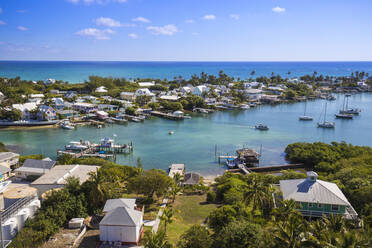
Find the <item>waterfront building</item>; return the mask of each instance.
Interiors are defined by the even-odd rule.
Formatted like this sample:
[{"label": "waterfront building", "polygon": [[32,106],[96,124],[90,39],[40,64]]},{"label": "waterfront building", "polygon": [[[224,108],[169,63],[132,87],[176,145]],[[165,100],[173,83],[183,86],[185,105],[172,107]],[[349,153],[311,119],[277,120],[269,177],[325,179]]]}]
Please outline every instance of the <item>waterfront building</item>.
[{"label": "waterfront building", "polygon": [[18,104],[14,104],[13,103],[12,108],[17,110],[21,112],[22,116],[21,117],[22,120],[29,120],[31,117],[31,112],[36,109],[37,109],[37,105],[36,103],[32,103],[28,102],[30,103]]},{"label": "waterfront building", "polygon": [[44,121],[48,121],[55,120],[56,118],[56,112],[52,107],[45,105],[40,105],[38,109],[37,116],[38,120]]},{"label": "waterfront building", "polygon": [[52,168],[46,173],[31,183],[31,186],[36,188],[38,191],[39,197],[45,192],[51,189],[58,188],[62,188],[66,185],[67,181],[66,181],[68,177],[77,177],[82,184],[89,179],[91,172],[96,172],[99,166],[89,165],[59,165]]},{"label": "waterfront building", "polygon": [[12,168],[17,165],[19,161],[19,157],[20,155],[16,153],[10,152],[1,152],[0,155],[0,165],[3,166],[10,168]]},{"label": "waterfront building", "polygon": [[176,174],[180,174],[182,176],[184,175],[185,169],[185,165],[183,164],[171,164],[171,166],[169,166],[169,170],[168,174],[172,179],[175,175]]},{"label": "waterfront building", "polygon": [[92,112],[97,110],[97,109],[96,105],[89,103],[79,102],[77,102],[73,104],[73,108],[78,111],[81,111],[87,113]]},{"label": "waterfront building", "polygon": [[56,162],[48,158],[44,158],[46,159],[39,160],[33,159],[26,159],[22,166],[14,170],[15,174],[17,178],[25,179],[29,176],[40,176],[46,173],[50,170],[55,166]]},{"label": "waterfront building", "polygon": [[199,183],[200,181],[200,175],[198,173],[192,172],[190,172],[185,174],[184,179],[183,185],[195,185]]},{"label": "waterfront building", "polygon": [[307,178],[303,179],[280,180],[279,186],[283,196],[281,197],[285,200],[294,199],[298,204],[298,209],[305,217],[321,217],[324,215],[328,216],[332,214],[342,215],[348,219],[357,219],[357,214],[342,192],[335,183],[328,182],[318,179],[318,174],[312,171],[307,173]]}]

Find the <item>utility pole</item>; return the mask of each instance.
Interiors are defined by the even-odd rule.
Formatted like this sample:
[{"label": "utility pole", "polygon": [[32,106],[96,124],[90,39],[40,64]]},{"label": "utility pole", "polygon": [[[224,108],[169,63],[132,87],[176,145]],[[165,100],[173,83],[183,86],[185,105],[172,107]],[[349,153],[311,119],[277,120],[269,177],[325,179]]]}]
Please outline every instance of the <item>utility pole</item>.
[{"label": "utility pole", "polygon": [[1,243],[1,248],[4,248],[4,241],[3,237],[2,224],[2,216],[3,210],[0,210],[0,229]]}]

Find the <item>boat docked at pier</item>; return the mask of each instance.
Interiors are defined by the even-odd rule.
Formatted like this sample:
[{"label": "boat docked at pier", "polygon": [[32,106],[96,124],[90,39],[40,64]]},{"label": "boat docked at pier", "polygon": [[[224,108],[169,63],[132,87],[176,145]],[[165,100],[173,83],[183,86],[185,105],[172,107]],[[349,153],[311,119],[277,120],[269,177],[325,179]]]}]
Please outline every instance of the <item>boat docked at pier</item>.
[{"label": "boat docked at pier", "polygon": [[60,124],[61,128],[68,130],[72,130],[75,129],[75,128],[72,123],[69,122],[69,121],[65,121]]},{"label": "boat docked at pier", "polygon": [[81,142],[72,141],[67,145],[65,146],[65,150],[77,151],[81,151],[85,150],[89,148],[90,144],[88,141],[88,143],[80,141]]}]

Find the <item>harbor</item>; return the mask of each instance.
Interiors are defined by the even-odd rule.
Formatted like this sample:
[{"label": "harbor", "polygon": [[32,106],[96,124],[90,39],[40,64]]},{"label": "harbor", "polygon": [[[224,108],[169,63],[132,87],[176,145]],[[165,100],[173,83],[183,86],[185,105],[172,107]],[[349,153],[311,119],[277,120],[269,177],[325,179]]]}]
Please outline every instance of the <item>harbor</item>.
[{"label": "harbor", "polygon": [[[18,130],[2,130],[1,135],[2,142],[16,146],[18,150],[24,154],[43,154],[56,159],[56,151],[62,148],[71,141],[87,140],[98,143],[101,139],[115,135],[115,142],[119,144],[128,144],[131,140],[135,146],[134,151],[124,156],[117,156],[116,162],[121,164],[136,165],[139,156],[144,168],[160,168],[166,170],[169,164],[178,163],[185,163],[190,170],[199,172],[203,175],[214,175],[223,173],[226,167],[218,166],[218,162],[215,156],[215,148],[216,144],[219,155],[237,156],[235,151],[244,147],[249,147],[259,152],[262,144],[262,152],[258,166],[282,165],[287,163],[285,159],[284,148],[291,143],[301,141],[320,141],[324,142],[343,141],[357,145],[372,145],[371,140],[368,134],[372,132],[372,112],[368,110],[372,103],[372,94],[368,93],[350,95],[349,101],[350,107],[356,106],[363,111],[352,120],[335,119],[334,114],[341,110],[344,99],[344,94],[335,94],[336,100],[328,102],[326,120],[334,122],[337,126],[333,129],[317,128],[317,122],[322,120],[325,100],[321,99],[306,102],[306,114],[313,117],[314,121],[300,121],[298,117],[304,114],[305,102],[276,105],[261,105],[246,110],[218,111],[207,115],[199,113],[191,113],[192,119],[185,121],[173,121],[158,117],[152,117],[141,123],[129,122],[125,125],[108,125],[104,128],[99,129],[91,125],[79,126],[73,130],[67,130],[59,128],[50,129]],[[253,126],[261,122],[270,127],[268,131],[255,130]],[[174,131],[174,135],[168,135],[170,130]]]}]

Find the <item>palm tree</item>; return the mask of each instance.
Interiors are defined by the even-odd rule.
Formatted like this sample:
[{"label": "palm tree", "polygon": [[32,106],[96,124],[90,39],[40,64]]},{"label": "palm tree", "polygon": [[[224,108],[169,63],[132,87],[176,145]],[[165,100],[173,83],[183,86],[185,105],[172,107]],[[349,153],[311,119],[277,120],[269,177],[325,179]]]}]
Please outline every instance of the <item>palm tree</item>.
[{"label": "palm tree", "polygon": [[177,174],[174,174],[173,179],[176,184],[176,185],[180,185],[183,180],[183,176],[179,173],[175,173]]},{"label": "palm tree", "polygon": [[261,208],[265,206],[270,206],[272,202],[272,191],[271,187],[265,184],[262,179],[258,178],[260,177],[256,175],[254,175],[247,189],[244,193],[243,198],[244,196],[244,202],[247,204],[252,204],[253,206],[253,211],[254,213],[257,208]]},{"label": "palm tree", "polygon": [[345,231],[345,222],[344,218],[340,215],[331,214],[328,218],[324,218],[324,221],[326,228],[330,229],[332,231],[337,233]]},{"label": "palm tree", "polygon": [[297,216],[291,215],[284,221],[277,222],[275,227],[273,229],[273,234],[274,240],[277,245],[276,247],[280,247],[293,248],[302,247],[302,244],[305,240],[305,235],[306,225],[302,218],[298,218]]},{"label": "palm tree", "polygon": [[166,233],[167,228],[167,224],[171,224],[173,222],[174,218],[174,210],[170,208],[164,208],[163,212],[160,218],[164,223],[164,232]]},{"label": "palm tree", "polygon": [[164,231],[159,231],[156,233],[150,232],[152,231],[148,231],[145,233],[144,242],[144,247],[147,248],[169,248],[173,247],[169,244],[166,238],[166,235]]},{"label": "palm tree", "polygon": [[301,217],[301,215],[299,211],[298,212],[297,203],[292,199],[288,200],[280,201],[278,205],[280,205],[281,206],[273,210],[274,216],[274,217],[277,221],[284,220],[289,216],[293,215],[299,217]]},{"label": "palm tree", "polygon": [[175,185],[171,187],[168,191],[168,193],[172,200],[172,203],[174,203],[176,196],[181,190],[181,188],[179,186]]}]

